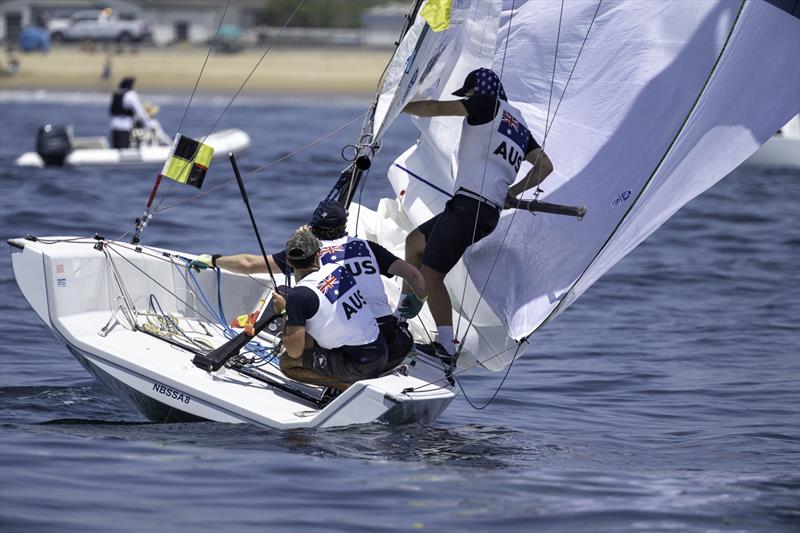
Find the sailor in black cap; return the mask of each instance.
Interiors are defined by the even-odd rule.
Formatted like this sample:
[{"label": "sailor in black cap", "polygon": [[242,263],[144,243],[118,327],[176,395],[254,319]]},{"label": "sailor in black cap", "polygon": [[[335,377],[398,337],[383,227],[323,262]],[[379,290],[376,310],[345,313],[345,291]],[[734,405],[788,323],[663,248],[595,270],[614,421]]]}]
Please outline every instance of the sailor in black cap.
[{"label": "sailor in black cap", "polygon": [[[482,68],[470,72],[461,88],[451,93],[463,99],[448,101],[417,101],[409,103],[402,111],[420,117],[449,116],[464,117],[461,130],[453,197],[447,203],[444,211],[421,225],[409,234],[406,240],[406,260],[421,268],[429,295],[429,307],[437,326],[437,340],[434,349],[448,361],[457,353],[457,341],[453,335],[451,302],[443,279],[461,258],[467,248],[493,231],[497,224],[501,209],[507,205],[513,206],[517,196],[527,190],[535,188],[553,171],[552,163],[528,130],[521,112],[509,103],[499,77],[490,69]],[[405,290],[400,308],[403,318],[415,317],[423,305],[410,290]],[[530,162],[534,166],[523,178],[515,183],[522,161]]]},{"label": "sailor in black cap", "polygon": [[[372,312],[376,318],[382,335],[387,342],[389,353],[388,369],[400,364],[413,345],[413,340],[404,323],[398,322],[388,301],[382,278],[400,277],[420,301],[424,301],[427,295],[423,277],[417,268],[396,256],[377,243],[348,235],[346,229],[348,212],[340,202],[333,200],[325,200],[318,205],[312,216],[309,226],[312,233],[322,242],[319,257],[322,265],[334,263],[345,266],[358,282]],[[262,273],[267,270],[262,255],[240,254],[231,256],[201,256],[190,264],[191,268],[202,269],[212,266],[239,273]],[[286,249],[268,256],[270,267],[274,272],[280,271],[287,275],[291,272]]]}]

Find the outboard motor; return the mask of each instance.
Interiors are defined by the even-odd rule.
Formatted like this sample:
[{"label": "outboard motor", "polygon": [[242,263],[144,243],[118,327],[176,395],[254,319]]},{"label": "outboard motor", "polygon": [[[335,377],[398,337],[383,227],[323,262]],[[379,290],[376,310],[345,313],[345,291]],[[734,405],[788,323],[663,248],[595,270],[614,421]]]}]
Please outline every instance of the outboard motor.
[{"label": "outboard motor", "polygon": [[59,166],[63,165],[65,159],[72,149],[69,132],[67,127],[49,124],[46,124],[38,129],[36,141],[36,151],[47,165]]}]

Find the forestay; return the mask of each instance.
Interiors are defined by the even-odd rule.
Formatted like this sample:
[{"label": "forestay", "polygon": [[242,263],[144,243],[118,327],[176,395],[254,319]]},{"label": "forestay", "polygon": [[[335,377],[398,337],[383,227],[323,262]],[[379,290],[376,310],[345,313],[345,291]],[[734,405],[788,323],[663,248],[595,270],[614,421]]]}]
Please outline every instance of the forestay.
[{"label": "forestay", "polygon": [[[682,206],[734,169],[800,109],[800,57],[789,52],[800,42],[800,20],[764,1],[644,2],[615,0],[569,0],[498,2],[454,1],[451,29],[436,34],[418,17],[388,69],[376,114],[376,139],[409,100],[425,98],[449,99],[469,70],[489,65],[500,74],[510,101],[522,111],[533,133],[555,164],[555,171],[546,181],[541,199],[561,204],[588,206],[585,220],[505,210],[495,232],[472,247],[447,279],[460,335],[466,335],[461,366],[478,360],[489,369],[504,368],[515,354],[513,340],[523,339],[571,304],[585,290]],[[420,140],[393,163],[388,175],[408,221],[398,220],[407,230],[440,211],[452,190],[461,118],[416,119]],[[494,140],[486,139],[487,152]]]}]

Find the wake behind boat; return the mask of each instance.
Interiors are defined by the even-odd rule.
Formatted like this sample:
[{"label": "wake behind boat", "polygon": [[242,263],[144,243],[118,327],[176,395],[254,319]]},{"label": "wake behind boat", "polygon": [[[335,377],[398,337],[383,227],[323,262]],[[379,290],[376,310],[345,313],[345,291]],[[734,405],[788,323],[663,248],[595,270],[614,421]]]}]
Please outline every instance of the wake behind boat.
[{"label": "wake behind boat", "polygon": [[[111,148],[105,137],[74,137],[71,127],[47,125],[41,128],[37,140],[37,151],[24,153],[16,159],[16,165],[43,168],[47,166],[118,166],[156,165],[163,164],[169,154],[171,146],[151,143],[135,147],[120,149]],[[216,155],[231,153],[238,153],[248,148],[250,144],[250,136],[240,129],[226,129],[209,134],[204,142],[214,148]]]}]

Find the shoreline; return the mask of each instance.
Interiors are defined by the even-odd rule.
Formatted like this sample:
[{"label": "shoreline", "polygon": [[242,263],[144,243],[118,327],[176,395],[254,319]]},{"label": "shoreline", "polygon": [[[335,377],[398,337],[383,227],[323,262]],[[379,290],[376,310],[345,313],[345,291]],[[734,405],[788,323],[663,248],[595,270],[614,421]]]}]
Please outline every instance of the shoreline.
[{"label": "shoreline", "polygon": [[[236,97],[236,103],[256,106],[281,104],[311,106],[326,106],[332,104],[360,107],[369,106],[376,93],[348,93],[334,92],[322,93],[266,91],[244,91]],[[6,89],[0,86],[0,106],[9,105],[16,103],[30,103],[43,102],[76,105],[93,105],[98,104],[107,105],[110,92],[94,88],[87,90],[60,87],[46,88],[22,88]],[[149,102],[160,105],[185,105],[190,98],[191,89],[186,90],[154,90],[138,91],[141,97]],[[193,102],[216,107],[225,107],[234,95],[234,91],[202,92],[198,90],[192,99]]]},{"label": "shoreline", "polygon": [[[202,74],[196,93],[203,96],[230,94],[238,90],[264,52],[246,51],[236,54],[212,54],[203,68],[208,49],[153,49],[110,55],[103,52],[87,52],[77,49],[63,48],[53,50],[46,54],[17,54],[21,66],[16,76],[0,78],[0,91],[91,91],[106,94],[118,85],[122,78],[132,76],[136,78],[136,90],[149,93],[184,94],[192,91],[202,70]],[[243,95],[279,94],[310,98],[331,94],[366,97],[375,94],[379,79],[392,54],[391,50],[310,48],[306,49],[274,49],[269,51],[242,90]],[[101,77],[107,55],[111,61],[111,75],[107,80]]]}]

